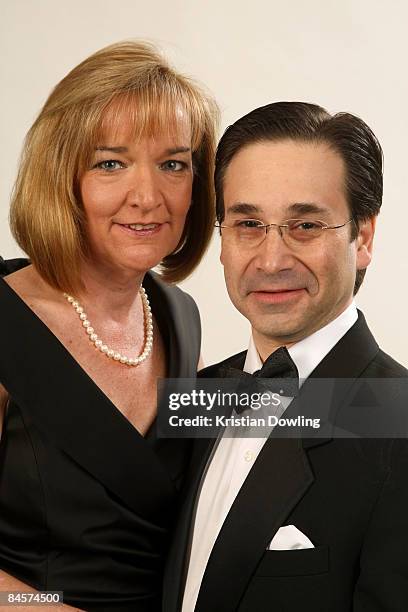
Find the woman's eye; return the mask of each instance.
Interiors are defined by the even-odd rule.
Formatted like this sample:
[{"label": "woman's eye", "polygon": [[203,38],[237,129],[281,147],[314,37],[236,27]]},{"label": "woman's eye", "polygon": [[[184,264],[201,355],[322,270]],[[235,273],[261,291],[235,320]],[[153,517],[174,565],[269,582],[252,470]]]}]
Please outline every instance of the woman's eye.
[{"label": "woman's eye", "polygon": [[99,168],[108,172],[114,171],[120,169],[124,167],[123,163],[117,160],[105,160],[100,162],[95,165],[95,168]]},{"label": "woman's eye", "polygon": [[173,172],[179,172],[187,168],[187,163],[185,162],[174,160],[168,160],[162,164],[161,165],[162,169],[167,170]]}]

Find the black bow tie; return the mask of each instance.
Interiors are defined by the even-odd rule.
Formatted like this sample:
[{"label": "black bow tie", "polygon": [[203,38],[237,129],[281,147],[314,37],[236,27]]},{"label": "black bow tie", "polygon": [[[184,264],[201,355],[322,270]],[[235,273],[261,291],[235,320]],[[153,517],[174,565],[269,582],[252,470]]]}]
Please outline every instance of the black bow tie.
[{"label": "black bow tie", "polygon": [[251,374],[239,369],[227,366],[221,369],[224,377],[235,378],[240,379],[239,392],[245,392],[249,393],[259,391],[259,386],[263,392],[267,391],[289,397],[294,397],[298,395],[299,389],[299,375],[298,370],[289,353],[286,347],[281,347],[271,354],[264,363],[261,369]]}]

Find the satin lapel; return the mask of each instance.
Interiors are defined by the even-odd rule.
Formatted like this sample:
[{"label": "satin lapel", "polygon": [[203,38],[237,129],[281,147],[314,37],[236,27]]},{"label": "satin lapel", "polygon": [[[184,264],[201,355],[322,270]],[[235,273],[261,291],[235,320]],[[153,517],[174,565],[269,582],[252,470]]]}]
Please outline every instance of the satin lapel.
[{"label": "satin lapel", "polygon": [[[302,389],[302,412],[304,407],[318,405],[322,400],[321,394],[317,397],[316,392],[315,379],[331,379],[333,383],[330,395],[330,417],[334,421],[335,415],[347,396],[356,379],[364,376],[364,372],[369,364],[378,353],[379,348],[367,325],[362,313],[358,310],[358,320],[340,340],[318,365],[305,382]],[[331,439],[330,427],[328,430],[328,438],[322,438],[321,433],[316,438],[304,438],[303,443],[304,448],[310,448],[321,444]],[[297,402],[293,400],[287,412],[287,417],[296,414],[298,410]],[[330,383],[326,387],[326,391],[330,393]]]},{"label": "satin lapel", "polygon": [[[13,325],[3,326],[0,368],[3,377],[2,382],[21,410],[27,424],[31,423],[95,477],[130,508],[138,512],[148,520],[161,522],[163,500],[171,501],[175,495],[173,484],[153,451],[144,439],[95,384],[52,333],[5,282],[0,279],[0,298],[7,311],[14,313],[20,332],[15,335]],[[15,371],[22,375],[16,378]]]},{"label": "satin lapel", "polygon": [[247,584],[268,544],[287,516],[305,493],[313,481],[313,476],[300,440],[294,439],[268,439],[238,495],[234,502],[213,549],[203,578],[195,612],[207,612],[211,610],[222,610],[222,612],[235,612]]}]

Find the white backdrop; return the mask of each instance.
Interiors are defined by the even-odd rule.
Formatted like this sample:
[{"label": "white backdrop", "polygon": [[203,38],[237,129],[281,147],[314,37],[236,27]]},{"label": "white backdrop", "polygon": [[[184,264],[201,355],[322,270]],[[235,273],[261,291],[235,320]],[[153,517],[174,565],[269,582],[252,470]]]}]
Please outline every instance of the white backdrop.
[{"label": "white backdrop", "polygon": [[[331,112],[349,111],[359,115],[372,127],[382,143],[385,155],[385,191],[383,209],[377,227],[375,256],[357,300],[381,346],[398,360],[408,366],[407,332],[405,322],[408,298],[408,202],[408,173],[407,169],[408,121],[407,38],[408,6],[405,0],[308,0],[232,2],[209,0],[199,4],[191,0],[144,2],[137,0],[70,0],[66,2],[51,0],[15,0],[0,2],[0,59],[1,104],[0,111],[2,166],[0,190],[0,253],[7,258],[21,254],[9,233],[7,220],[9,198],[23,138],[50,90],[71,68],[97,49],[125,38],[145,38],[159,45],[177,67],[203,82],[217,98],[223,114],[222,129],[254,107],[278,100],[302,100],[321,104]],[[249,331],[248,324],[229,303],[218,258],[219,244],[216,236],[210,250],[198,271],[183,284],[199,304],[203,325],[203,356],[207,364],[245,348]]]}]

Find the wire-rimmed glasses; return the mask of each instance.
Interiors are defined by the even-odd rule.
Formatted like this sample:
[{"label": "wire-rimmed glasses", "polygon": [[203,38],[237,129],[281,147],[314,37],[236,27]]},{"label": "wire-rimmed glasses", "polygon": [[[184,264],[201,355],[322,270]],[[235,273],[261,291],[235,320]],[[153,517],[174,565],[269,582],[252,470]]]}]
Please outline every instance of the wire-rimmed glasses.
[{"label": "wire-rimmed glasses", "polygon": [[311,244],[323,235],[326,230],[332,230],[342,228],[353,221],[352,218],[342,224],[334,225],[330,225],[322,221],[317,220],[299,219],[289,219],[280,224],[274,223],[265,224],[261,221],[256,219],[237,219],[230,225],[216,223],[215,227],[219,228],[222,235],[224,229],[228,230],[226,237],[233,239],[236,244],[245,248],[251,248],[259,246],[262,243],[271,227],[276,227],[280,235],[288,247],[293,247]]}]

